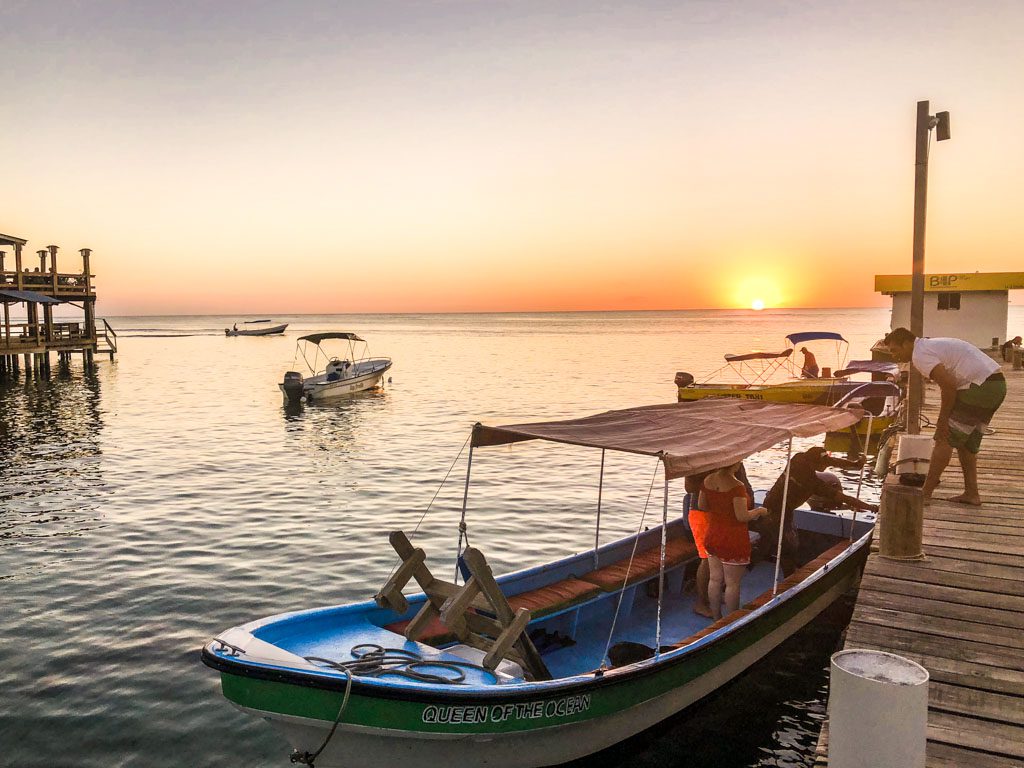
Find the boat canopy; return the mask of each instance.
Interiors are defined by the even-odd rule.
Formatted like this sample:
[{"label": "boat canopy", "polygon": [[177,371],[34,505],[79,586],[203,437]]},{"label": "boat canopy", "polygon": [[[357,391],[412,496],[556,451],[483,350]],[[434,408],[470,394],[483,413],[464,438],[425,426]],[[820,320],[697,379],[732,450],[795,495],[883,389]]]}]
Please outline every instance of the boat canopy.
[{"label": "boat canopy", "polygon": [[835,372],[835,376],[845,376],[860,373],[879,373],[895,376],[899,374],[899,368],[896,363],[885,361],[863,360],[855,360],[850,362],[846,368]]},{"label": "boat canopy", "polygon": [[793,349],[787,349],[781,352],[752,352],[738,355],[730,354],[726,354],[723,358],[728,362],[738,362],[750,360],[768,360],[788,357],[793,354]]},{"label": "boat canopy", "polygon": [[846,343],[846,341],[839,333],[831,332],[815,332],[800,332],[787,335],[786,338],[790,343],[794,345],[810,341],[821,340],[832,340]]},{"label": "boat canopy", "polygon": [[16,302],[29,302],[50,305],[65,303],[63,300],[52,297],[30,290],[6,290],[0,290],[0,299],[3,303]]},{"label": "boat canopy", "polygon": [[312,334],[301,337],[296,341],[308,341],[314,344],[318,344],[324,340],[335,339],[341,339],[353,341],[363,342],[364,340],[354,333],[340,332],[327,332],[323,333]]},{"label": "boat canopy", "polygon": [[576,419],[489,427],[479,424],[474,426],[472,440],[473,447],[498,445],[534,439],[661,457],[667,479],[697,474],[734,463],[791,437],[808,437],[831,431],[838,431],[858,422],[864,413],[859,410],[842,410],[831,407],[723,399],[706,399],[695,401],[615,410]]}]

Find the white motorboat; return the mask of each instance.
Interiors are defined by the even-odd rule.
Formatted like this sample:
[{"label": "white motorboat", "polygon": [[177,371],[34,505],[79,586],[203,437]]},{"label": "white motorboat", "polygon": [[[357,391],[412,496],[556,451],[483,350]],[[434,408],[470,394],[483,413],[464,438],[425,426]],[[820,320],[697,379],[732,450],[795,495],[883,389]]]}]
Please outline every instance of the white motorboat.
[{"label": "white motorboat", "polygon": [[[325,332],[300,337],[297,342],[296,359],[301,356],[311,374],[306,376],[295,370],[286,372],[279,386],[286,402],[317,402],[365,391],[379,386],[384,375],[392,366],[392,360],[386,357],[370,358],[367,342],[354,333],[340,332]],[[346,354],[340,357],[323,348],[323,341],[338,340],[347,342]]]},{"label": "white motorboat", "polygon": [[[256,328],[245,328],[239,329],[237,325],[230,329],[224,329],[226,336],[264,336],[280,334],[284,332],[288,323],[271,326]],[[271,322],[268,320],[260,320],[256,321],[245,321],[245,325],[264,323]]]}]

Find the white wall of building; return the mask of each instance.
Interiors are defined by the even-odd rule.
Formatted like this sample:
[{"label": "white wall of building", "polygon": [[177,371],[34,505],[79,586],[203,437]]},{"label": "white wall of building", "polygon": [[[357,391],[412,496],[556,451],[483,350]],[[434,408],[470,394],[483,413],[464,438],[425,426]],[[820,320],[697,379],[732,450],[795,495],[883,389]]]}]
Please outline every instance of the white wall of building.
[{"label": "white wall of building", "polygon": [[[960,310],[938,310],[938,293],[925,292],[924,335],[930,337],[948,337],[964,339],[982,348],[990,348],[994,337],[999,345],[1006,340],[1008,312],[1008,291],[960,292]],[[910,312],[911,294],[907,292],[892,294],[893,305],[891,328],[910,327]]]}]

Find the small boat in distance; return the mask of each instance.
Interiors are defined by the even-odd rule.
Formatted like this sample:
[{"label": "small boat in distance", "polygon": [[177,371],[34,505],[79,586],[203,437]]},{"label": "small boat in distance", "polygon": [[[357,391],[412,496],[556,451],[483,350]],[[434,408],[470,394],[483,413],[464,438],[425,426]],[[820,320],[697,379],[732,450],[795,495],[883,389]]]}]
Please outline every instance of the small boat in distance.
[{"label": "small boat in distance", "polygon": [[[266,336],[280,334],[284,332],[287,327],[288,323],[259,328],[247,328],[239,329],[237,322],[232,329],[225,329],[225,335],[229,337],[234,336]],[[244,321],[242,325],[254,325],[272,322],[268,319],[261,320]]]},{"label": "small boat in distance", "polygon": [[[476,451],[523,441],[547,441],[599,450],[644,455],[661,464],[662,491],[652,475],[649,494],[662,498],[660,521],[647,518],[647,504],[634,534],[599,545],[600,502],[594,549],[495,578],[474,534],[474,546],[465,546],[469,468],[456,549],[438,563],[447,571],[454,558],[463,582],[444,580],[439,567],[399,529],[389,539],[399,559],[382,589],[365,602],[285,613],[233,627],[206,643],[201,659],[220,674],[223,695],[237,707],[276,726],[293,745],[292,762],[316,766],[434,768],[534,768],[579,759],[621,741],[681,711],[736,677],[813,619],[859,579],[872,540],[873,521],[799,509],[793,519],[801,532],[798,568],[785,578],[766,551],[743,579],[741,608],[717,621],[697,615],[684,584],[700,562],[684,518],[669,518],[669,482],[730,464],[782,441],[848,427],[861,418],[848,409],[726,400],[630,408],[562,421],[472,428],[468,468]],[[536,535],[559,506],[554,494],[550,507],[522,525],[524,535]]]},{"label": "small boat in distance", "polygon": [[[302,357],[310,373],[307,377],[296,371],[287,371],[279,387],[284,395],[285,403],[318,402],[371,389],[378,386],[383,376],[393,366],[390,358],[370,358],[367,342],[354,333],[342,332],[327,332],[304,336],[297,339],[296,358]],[[347,341],[347,354],[340,357],[322,348],[322,343],[331,340]]]}]

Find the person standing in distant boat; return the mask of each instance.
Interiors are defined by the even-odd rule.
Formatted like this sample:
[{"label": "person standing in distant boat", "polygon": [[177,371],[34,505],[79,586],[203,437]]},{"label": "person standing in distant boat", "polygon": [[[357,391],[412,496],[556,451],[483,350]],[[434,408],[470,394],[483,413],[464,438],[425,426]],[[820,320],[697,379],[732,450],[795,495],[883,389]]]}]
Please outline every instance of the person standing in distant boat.
[{"label": "person standing in distant boat", "polygon": [[727,615],[739,608],[741,580],[751,560],[751,548],[747,523],[769,513],[764,507],[751,507],[751,501],[746,488],[737,476],[742,462],[715,470],[706,476],[701,487],[699,506],[708,513],[707,518],[708,525],[704,541],[710,573],[708,598],[712,619],[722,618],[722,605],[724,600]]},{"label": "person standing in distant boat", "polygon": [[233,331],[236,332],[237,332],[238,328],[237,327],[237,323],[234,323],[233,326]]},{"label": "person standing in distant boat", "polygon": [[965,491],[948,500],[977,507],[982,504],[978,488],[977,459],[984,430],[1006,396],[1006,381],[998,363],[972,344],[956,338],[919,338],[908,329],[900,327],[886,335],[883,342],[897,362],[909,362],[924,376],[931,379],[939,386],[941,397],[940,409],[934,433],[934,447],[930,458],[929,469],[922,491],[925,499],[930,499],[956,448],[964,477]]},{"label": "person standing in distant boat", "polygon": [[805,347],[801,347],[800,351],[803,355],[803,362],[801,372],[802,378],[815,379],[819,377],[820,370],[814,354]]}]

